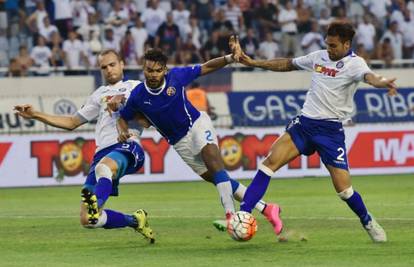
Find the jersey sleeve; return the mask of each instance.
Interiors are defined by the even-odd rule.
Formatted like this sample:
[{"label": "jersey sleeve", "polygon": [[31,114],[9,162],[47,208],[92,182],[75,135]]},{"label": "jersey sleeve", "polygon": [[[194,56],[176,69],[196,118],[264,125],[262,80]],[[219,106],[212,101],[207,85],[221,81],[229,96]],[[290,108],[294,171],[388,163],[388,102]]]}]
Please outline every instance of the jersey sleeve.
[{"label": "jersey sleeve", "polygon": [[183,67],[173,68],[172,71],[177,78],[183,85],[184,86],[186,86],[199,77],[201,73],[201,65],[193,65],[195,66]]},{"label": "jersey sleeve", "polygon": [[126,121],[130,121],[133,120],[137,112],[139,112],[139,111],[135,102],[135,100],[137,97],[137,95],[136,90],[132,91],[132,92],[125,105],[121,108],[119,112],[119,116]]},{"label": "jersey sleeve", "polygon": [[94,92],[96,93],[94,93],[88,97],[85,103],[77,112],[80,115],[88,121],[91,121],[98,117],[100,110],[100,99],[99,99],[97,91]]},{"label": "jersey sleeve", "polygon": [[353,80],[357,82],[365,80],[364,79],[365,75],[369,73],[373,73],[371,69],[368,66],[363,58],[358,57],[352,67],[353,68],[349,68],[350,73],[349,74]]},{"label": "jersey sleeve", "polygon": [[299,57],[293,59],[292,62],[298,69],[302,70],[313,71],[313,63],[316,57],[319,55],[320,51],[316,51],[307,55]]}]

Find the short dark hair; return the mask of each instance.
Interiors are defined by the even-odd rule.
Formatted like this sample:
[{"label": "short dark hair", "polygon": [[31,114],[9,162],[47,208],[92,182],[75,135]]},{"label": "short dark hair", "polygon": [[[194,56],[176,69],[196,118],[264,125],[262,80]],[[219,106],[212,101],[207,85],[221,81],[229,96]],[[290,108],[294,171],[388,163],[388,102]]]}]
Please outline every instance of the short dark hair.
[{"label": "short dark hair", "polygon": [[327,31],[327,35],[330,36],[339,36],[339,37],[343,43],[347,41],[349,41],[352,43],[353,38],[355,34],[355,30],[354,30],[352,25],[348,22],[342,21],[335,21],[330,24]]},{"label": "short dark hair", "polygon": [[151,49],[147,50],[144,56],[144,59],[147,60],[151,61],[158,62],[163,66],[164,66],[167,64],[168,58],[160,49],[158,49],[154,48],[156,49]]},{"label": "short dark hair", "polygon": [[101,51],[98,56],[98,57],[102,57],[108,54],[112,54],[111,53],[115,55],[119,61],[122,61],[122,57],[121,56],[116,50],[112,49],[107,49],[102,51]]}]

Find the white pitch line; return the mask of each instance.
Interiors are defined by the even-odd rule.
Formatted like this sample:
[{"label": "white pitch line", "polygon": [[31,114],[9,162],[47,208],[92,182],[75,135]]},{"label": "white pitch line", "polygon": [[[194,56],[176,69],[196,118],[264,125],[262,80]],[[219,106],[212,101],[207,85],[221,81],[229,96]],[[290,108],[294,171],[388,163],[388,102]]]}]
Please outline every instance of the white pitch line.
[{"label": "white pitch line", "polygon": [[[19,219],[60,219],[77,218],[76,216],[64,215],[16,215],[12,214],[8,215],[6,214],[4,215],[0,215],[0,218]],[[282,219],[291,220],[319,220],[340,221],[354,221],[359,219],[353,217],[307,217],[287,216]],[[161,218],[159,219],[168,218],[174,218],[195,219],[220,219],[220,216],[194,216],[186,215],[182,216],[170,215],[154,215],[149,218]],[[414,218],[408,218],[386,217],[376,217],[376,219],[384,221],[414,221]]]}]

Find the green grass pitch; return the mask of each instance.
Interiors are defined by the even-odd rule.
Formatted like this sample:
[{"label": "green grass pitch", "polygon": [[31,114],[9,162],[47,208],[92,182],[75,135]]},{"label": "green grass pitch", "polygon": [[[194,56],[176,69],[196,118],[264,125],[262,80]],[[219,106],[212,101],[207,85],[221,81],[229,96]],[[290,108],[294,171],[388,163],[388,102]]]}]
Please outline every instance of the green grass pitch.
[{"label": "green grass pitch", "polygon": [[[243,243],[234,241],[225,233],[217,232],[212,225],[213,220],[224,216],[215,188],[204,182],[131,184],[121,184],[119,198],[110,198],[107,207],[129,213],[138,208],[145,208],[149,213],[150,223],[156,234],[157,241],[154,245],[149,244],[131,229],[104,230],[100,229],[90,230],[81,228],[78,221],[80,186],[46,188],[0,189],[0,266],[138,266],[300,266],[332,266],[336,267],[363,266],[414,266],[414,175],[383,176],[353,177],[353,184],[363,197],[369,209],[387,231],[389,242],[385,244],[373,244],[351,211],[336,195],[328,178],[285,179],[273,179],[264,199],[279,202],[282,206],[286,232],[292,233],[288,242],[277,242],[270,226],[261,215],[255,213],[259,226],[258,232],[252,240]],[[301,236],[305,236],[308,241],[300,241]]]}]

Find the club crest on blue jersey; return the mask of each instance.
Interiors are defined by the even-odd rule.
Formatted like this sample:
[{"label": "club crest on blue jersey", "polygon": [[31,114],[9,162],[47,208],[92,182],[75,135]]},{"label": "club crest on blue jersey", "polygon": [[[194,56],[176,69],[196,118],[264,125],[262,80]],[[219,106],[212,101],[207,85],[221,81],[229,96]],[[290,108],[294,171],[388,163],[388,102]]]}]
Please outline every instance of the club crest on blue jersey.
[{"label": "club crest on blue jersey", "polygon": [[344,67],[344,63],[342,60],[338,62],[337,61],[336,68],[340,69]]},{"label": "club crest on blue jersey", "polygon": [[166,92],[168,96],[172,96],[175,95],[176,91],[176,89],[175,88],[171,86],[172,87],[168,87],[166,91]]}]

